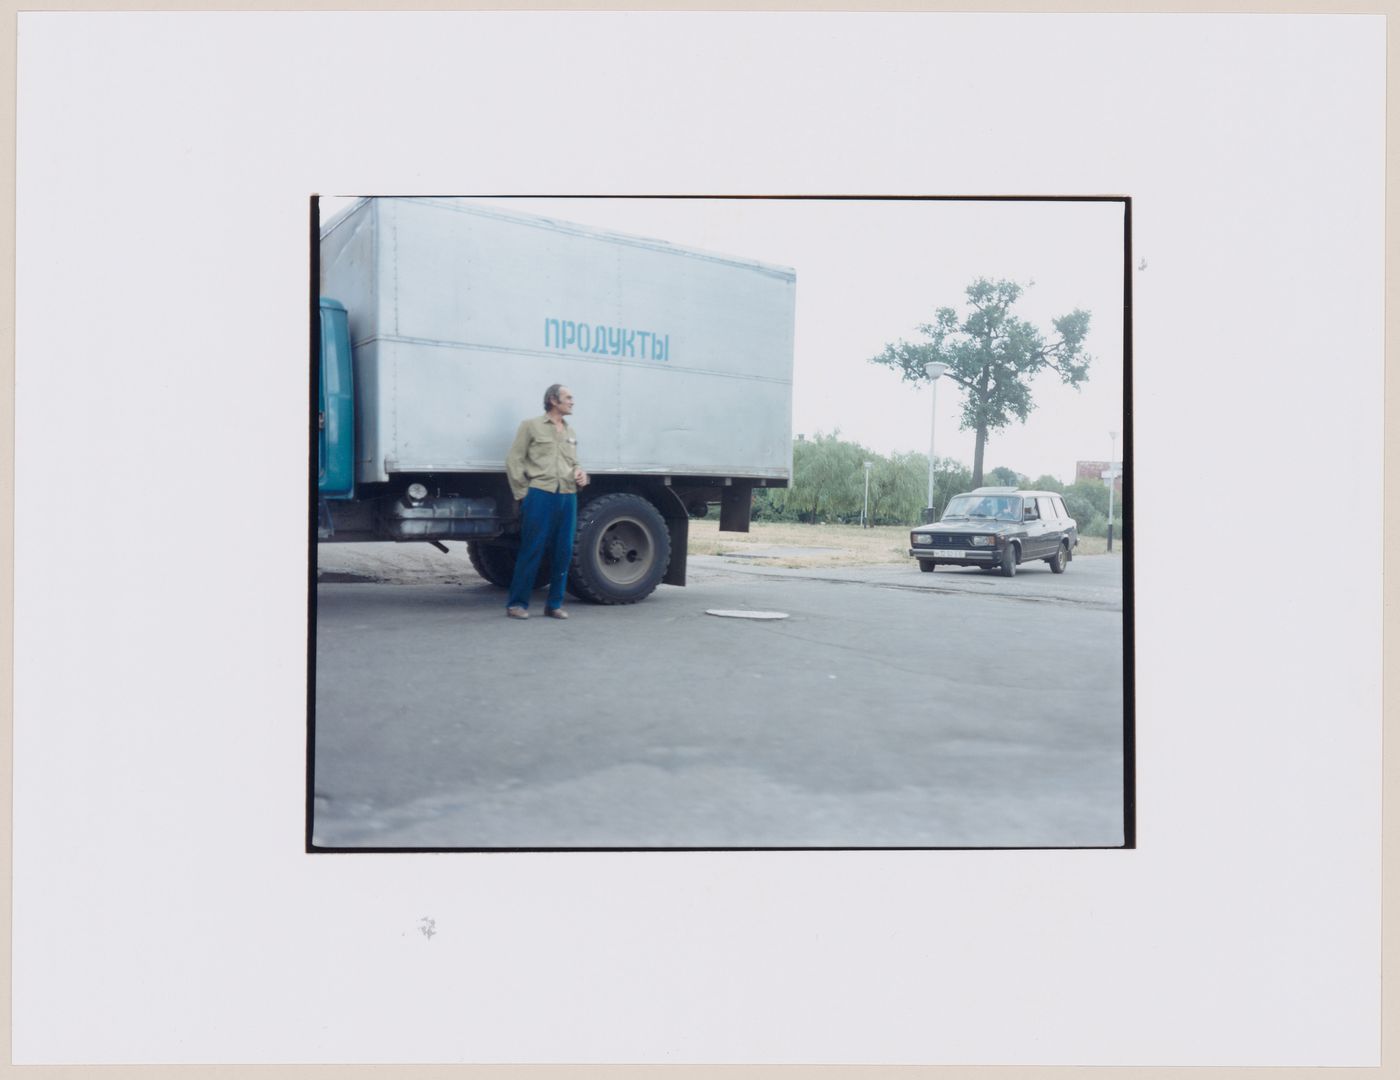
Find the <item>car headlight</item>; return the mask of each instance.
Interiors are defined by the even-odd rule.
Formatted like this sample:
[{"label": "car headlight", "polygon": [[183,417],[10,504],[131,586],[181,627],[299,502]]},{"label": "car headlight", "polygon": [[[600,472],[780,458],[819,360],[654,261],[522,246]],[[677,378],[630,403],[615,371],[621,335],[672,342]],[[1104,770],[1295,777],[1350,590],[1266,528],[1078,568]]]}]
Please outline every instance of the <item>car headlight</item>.
[{"label": "car headlight", "polygon": [[911,538],[913,546],[932,546],[932,537],[927,534],[912,534]]},{"label": "car headlight", "polygon": [[996,540],[995,536],[987,535],[973,536],[970,541],[972,546],[993,546]]}]

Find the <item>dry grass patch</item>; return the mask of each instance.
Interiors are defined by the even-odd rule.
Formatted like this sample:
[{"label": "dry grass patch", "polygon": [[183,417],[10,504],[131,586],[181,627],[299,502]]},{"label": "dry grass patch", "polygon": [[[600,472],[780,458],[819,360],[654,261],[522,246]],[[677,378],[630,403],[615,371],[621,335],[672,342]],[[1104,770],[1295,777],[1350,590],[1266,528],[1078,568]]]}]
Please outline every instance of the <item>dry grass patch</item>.
[{"label": "dry grass patch", "polygon": [[[1102,555],[1107,553],[1107,542],[1105,537],[1081,537],[1075,555]],[[1124,542],[1121,537],[1115,535],[1113,555],[1117,556],[1123,554]]]},{"label": "dry grass patch", "polygon": [[703,519],[690,521],[688,550],[691,555],[717,555],[771,547],[803,547],[823,549],[809,552],[786,554],[762,561],[766,565],[794,568],[842,565],[858,565],[908,562],[908,527],[885,526],[863,529],[858,526],[836,525],[811,525],[784,523],[753,523],[748,533],[720,532],[716,520]]}]

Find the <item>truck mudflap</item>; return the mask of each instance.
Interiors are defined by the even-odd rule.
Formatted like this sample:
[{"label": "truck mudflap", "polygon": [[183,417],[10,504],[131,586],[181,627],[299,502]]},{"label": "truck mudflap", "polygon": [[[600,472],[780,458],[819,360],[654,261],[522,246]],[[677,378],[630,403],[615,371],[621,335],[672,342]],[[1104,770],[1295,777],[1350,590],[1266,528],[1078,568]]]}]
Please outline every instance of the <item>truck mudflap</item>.
[{"label": "truck mudflap", "polygon": [[719,527],[720,531],[748,532],[751,518],[753,483],[737,482],[722,488]]},{"label": "truck mudflap", "polygon": [[401,498],[383,500],[378,507],[378,530],[381,535],[394,540],[462,539],[494,537],[500,533],[501,524],[494,499],[447,496],[422,499],[416,502]]}]

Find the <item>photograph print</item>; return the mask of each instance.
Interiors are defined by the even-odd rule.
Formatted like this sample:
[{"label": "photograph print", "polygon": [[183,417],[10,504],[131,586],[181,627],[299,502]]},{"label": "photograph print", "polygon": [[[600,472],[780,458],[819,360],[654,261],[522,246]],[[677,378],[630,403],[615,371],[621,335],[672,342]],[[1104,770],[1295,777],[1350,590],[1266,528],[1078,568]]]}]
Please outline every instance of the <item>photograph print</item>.
[{"label": "photograph print", "polygon": [[495,851],[1124,848],[1133,846],[1131,370],[1131,207],[1128,198],[543,197],[313,197],[311,470],[308,851]]}]

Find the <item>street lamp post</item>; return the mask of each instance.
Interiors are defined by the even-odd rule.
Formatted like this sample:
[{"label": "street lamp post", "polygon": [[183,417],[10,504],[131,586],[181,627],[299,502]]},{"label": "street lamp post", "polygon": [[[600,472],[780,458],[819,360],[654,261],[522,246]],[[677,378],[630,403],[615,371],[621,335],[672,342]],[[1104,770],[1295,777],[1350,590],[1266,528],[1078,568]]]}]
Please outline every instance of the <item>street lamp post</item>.
[{"label": "street lamp post", "polygon": [[864,473],[864,499],[862,517],[862,528],[868,528],[868,500],[870,471],[874,463],[868,460],[863,463]]},{"label": "street lamp post", "polygon": [[934,519],[933,495],[934,491],[934,442],[936,419],[936,399],[938,379],[946,372],[948,365],[940,362],[931,362],[925,365],[925,373],[931,382],[931,413],[928,486],[927,504],[924,514],[924,523],[931,523]]},{"label": "street lamp post", "polygon": [[1108,470],[1109,476],[1109,504],[1107,534],[1107,552],[1113,552],[1113,513],[1114,491],[1117,475],[1116,460],[1116,445],[1117,431],[1110,431],[1111,453]]}]

